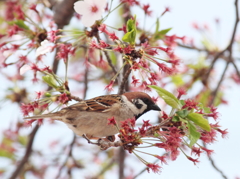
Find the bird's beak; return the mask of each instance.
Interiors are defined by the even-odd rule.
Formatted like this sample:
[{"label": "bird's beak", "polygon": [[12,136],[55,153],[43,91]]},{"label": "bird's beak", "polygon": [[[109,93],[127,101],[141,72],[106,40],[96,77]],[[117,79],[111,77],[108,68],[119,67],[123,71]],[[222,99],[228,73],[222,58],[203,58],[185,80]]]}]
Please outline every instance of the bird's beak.
[{"label": "bird's beak", "polygon": [[161,109],[155,104],[154,104],[150,106],[151,111],[152,110],[161,111]]}]

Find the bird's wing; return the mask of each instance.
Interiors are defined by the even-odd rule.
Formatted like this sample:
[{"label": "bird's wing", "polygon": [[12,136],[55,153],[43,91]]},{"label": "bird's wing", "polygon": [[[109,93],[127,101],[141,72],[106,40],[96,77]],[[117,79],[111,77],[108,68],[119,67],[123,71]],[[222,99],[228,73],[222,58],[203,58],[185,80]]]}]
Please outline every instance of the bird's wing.
[{"label": "bird's wing", "polygon": [[104,95],[106,96],[101,96],[97,97],[87,100],[85,100],[81,102],[75,104],[65,108],[62,110],[72,110],[94,112],[105,112],[109,110],[114,104],[120,104],[121,102],[121,96],[119,95]]}]

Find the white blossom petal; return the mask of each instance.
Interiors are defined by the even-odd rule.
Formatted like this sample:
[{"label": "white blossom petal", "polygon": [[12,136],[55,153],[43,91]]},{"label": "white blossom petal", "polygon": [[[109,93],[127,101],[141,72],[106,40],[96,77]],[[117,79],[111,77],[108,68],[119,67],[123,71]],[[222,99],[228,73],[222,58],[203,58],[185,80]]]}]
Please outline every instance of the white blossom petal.
[{"label": "white blossom petal", "polygon": [[82,15],[87,13],[89,11],[88,8],[89,10],[89,5],[87,4],[83,1],[79,1],[75,3],[74,4],[74,9],[77,13]]},{"label": "white blossom petal", "polygon": [[22,66],[20,69],[20,73],[19,71],[20,75],[22,75],[28,71],[31,70],[31,66],[27,65]]},{"label": "white blossom petal", "polygon": [[85,25],[83,26],[90,27],[94,24],[95,20],[96,19],[90,18],[86,17],[88,16],[83,16],[81,20],[83,21],[81,22]]},{"label": "white blossom petal", "polygon": [[102,2],[100,3],[99,4],[99,8],[104,10],[104,9],[106,6],[106,0],[99,0],[101,1],[97,0],[93,0],[99,2]]},{"label": "white blossom petal", "polygon": [[[106,0],[85,0],[83,1],[79,1],[75,3],[74,4],[74,9],[77,13],[82,15],[82,22],[84,26],[89,27],[94,24],[95,21],[101,19],[102,14],[106,5]],[[92,8],[95,7],[97,8],[97,11],[95,12],[92,11]]]},{"label": "white blossom petal", "polygon": [[41,42],[41,46],[37,48],[36,53],[36,57],[39,57],[37,56],[42,55],[52,51],[53,50],[53,46],[52,43],[47,40],[45,40]]}]

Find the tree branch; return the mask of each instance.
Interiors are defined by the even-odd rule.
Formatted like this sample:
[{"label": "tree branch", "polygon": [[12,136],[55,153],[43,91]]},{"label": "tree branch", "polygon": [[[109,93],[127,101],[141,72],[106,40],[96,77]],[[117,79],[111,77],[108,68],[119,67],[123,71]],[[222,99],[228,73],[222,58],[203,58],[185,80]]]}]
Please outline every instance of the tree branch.
[{"label": "tree branch", "polygon": [[75,142],[76,138],[75,133],[72,141],[69,146],[70,150],[69,148],[69,152],[65,160],[60,168],[58,173],[56,177],[56,179],[59,179],[61,174],[62,169],[64,168],[70,156],[71,157],[72,156],[72,152],[73,146]]},{"label": "tree branch", "polygon": [[39,127],[38,123],[34,128],[30,135],[29,142],[28,142],[24,157],[22,159],[15,170],[10,178],[11,179],[15,179],[21,171],[23,168],[25,164],[28,160],[32,152],[32,147],[35,136],[39,128]]},{"label": "tree branch", "polygon": [[124,72],[124,76],[119,87],[119,91],[118,94],[120,94],[124,93],[124,89],[127,83],[128,79],[129,76],[131,72],[131,69],[128,65],[128,69],[127,67],[125,74]]},{"label": "tree branch", "polygon": [[[103,51],[104,54],[107,60],[109,65],[112,69],[112,71],[115,73],[113,74],[117,74],[117,71],[112,63],[111,59],[107,51]],[[98,43],[100,43],[100,39],[101,40],[98,32],[95,37],[97,38]]]},{"label": "tree branch", "polygon": [[[239,21],[238,3],[238,0],[235,0],[235,6],[236,18],[234,26],[233,31],[230,42],[228,46],[223,52],[227,51],[225,50],[229,51],[228,60],[228,61],[223,72],[221,77],[216,88],[213,92],[212,94],[212,98],[210,102],[210,105],[213,105],[214,101],[216,97],[221,84],[222,83],[226,72],[230,62],[233,62],[232,52],[232,48],[234,41],[235,36],[236,34],[237,28]],[[211,164],[215,170],[219,172],[224,179],[227,179],[226,175],[223,172],[223,171],[218,168],[215,163],[212,157],[210,156],[208,156],[209,160],[210,160]],[[204,147],[206,147],[206,145],[204,142]]]}]

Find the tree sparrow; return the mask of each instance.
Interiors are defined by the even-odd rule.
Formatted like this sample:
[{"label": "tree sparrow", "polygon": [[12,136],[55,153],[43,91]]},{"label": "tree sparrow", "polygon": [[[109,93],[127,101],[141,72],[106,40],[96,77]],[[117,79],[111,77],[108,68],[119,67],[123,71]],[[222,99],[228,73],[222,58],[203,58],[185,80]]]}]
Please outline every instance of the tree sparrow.
[{"label": "tree sparrow", "polygon": [[120,126],[120,122],[133,117],[137,119],[142,115],[148,111],[153,110],[160,111],[160,108],[154,103],[152,99],[148,94],[141,92],[128,92],[121,95],[114,94],[110,95],[106,95],[97,97],[87,100],[82,101],[67,107],[57,112],[46,114],[38,115],[30,117],[26,117],[23,119],[31,119],[50,118],[64,122],[74,133],[80,136],[85,135],[88,139],[97,138],[111,136],[119,132],[116,127],[108,124],[108,119],[114,117],[115,121],[116,121],[118,126]]}]

